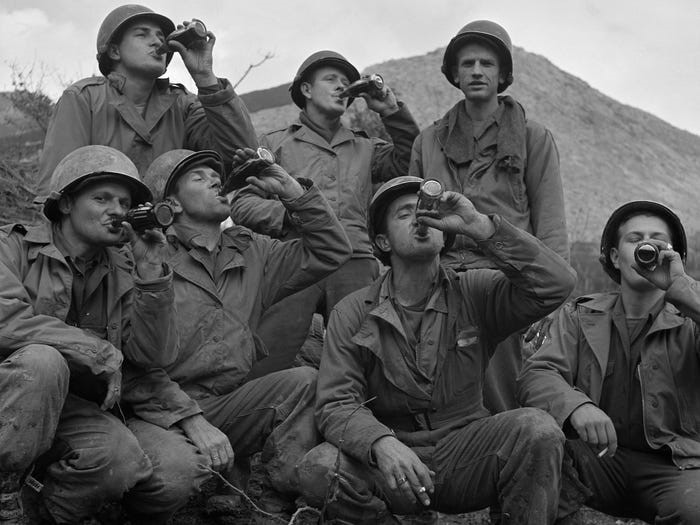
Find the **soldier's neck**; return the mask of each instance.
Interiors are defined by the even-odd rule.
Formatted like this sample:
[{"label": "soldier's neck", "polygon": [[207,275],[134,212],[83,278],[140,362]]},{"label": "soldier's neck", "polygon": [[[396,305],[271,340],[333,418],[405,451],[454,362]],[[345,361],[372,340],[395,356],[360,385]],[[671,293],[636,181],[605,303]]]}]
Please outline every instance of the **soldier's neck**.
[{"label": "soldier's neck", "polygon": [[621,298],[626,317],[631,318],[641,318],[647,315],[657,302],[665,295],[665,291],[657,288],[646,289],[640,290],[632,288],[623,284],[621,288]]},{"label": "soldier's neck", "polygon": [[482,101],[471,101],[465,98],[465,107],[467,115],[474,121],[484,121],[493,115],[498,110],[498,101],[497,97],[494,97],[488,101],[480,102]]},{"label": "soldier's neck", "polygon": [[392,261],[392,283],[396,299],[402,306],[416,304],[426,299],[433,289],[439,274],[439,258],[424,262],[406,261],[401,261],[394,258]]},{"label": "soldier's neck", "polygon": [[156,81],[153,77],[146,77],[130,74],[126,74],[120,73],[124,76],[125,80],[122,90],[122,92],[130,101],[136,105],[145,105],[147,102],[150,96]]}]

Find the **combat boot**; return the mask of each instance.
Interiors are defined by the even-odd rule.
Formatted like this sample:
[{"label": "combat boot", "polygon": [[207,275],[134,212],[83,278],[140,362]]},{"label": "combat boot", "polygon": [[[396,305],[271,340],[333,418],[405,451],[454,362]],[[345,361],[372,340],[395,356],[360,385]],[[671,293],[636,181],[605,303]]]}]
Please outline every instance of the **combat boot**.
[{"label": "combat boot", "polygon": [[28,525],[28,521],[24,512],[20,494],[20,490],[22,485],[22,473],[18,472],[0,472],[0,525]]}]

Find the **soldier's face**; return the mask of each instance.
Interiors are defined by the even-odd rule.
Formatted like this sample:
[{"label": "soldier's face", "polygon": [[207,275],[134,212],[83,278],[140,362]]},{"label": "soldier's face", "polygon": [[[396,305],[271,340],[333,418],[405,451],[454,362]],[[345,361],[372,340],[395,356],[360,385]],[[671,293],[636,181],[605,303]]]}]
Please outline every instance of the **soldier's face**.
[{"label": "soldier's face", "polygon": [[221,187],[220,174],[209,166],[201,165],[194,167],[179,177],[176,183],[176,189],[173,196],[177,202],[176,213],[181,213],[194,222],[209,223],[219,223],[228,218],[230,211],[229,203],[226,197],[219,194]]},{"label": "soldier's face", "polygon": [[119,244],[123,239],[123,227],[111,225],[114,220],[124,215],[131,207],[131,195],[127,187],[117,182],[100,182],[88,186],[78,193],[62,199],[59,205],[63,214],[61,229],[69,243],[92,247],[101,247]]},{"label": "soldier's face", "polygon": [[145,76],[156,78],[163,74],[166,68],[166,54],[158,54],[156,51],[165,40],[165,36],[158,25],[147,19],[137,19],[126,27],[120,42],[110,46],[109,56],[114,62],[114,70],[126,76],[132,75]]},{"label": "soldier's face", "polygon": [[302,95],[307,99],[306,106],[307,110],[312,108],[321,113],[333,117],[341,116],[345,111],[347,106],[347,98],[340,99],[339,95],[342,90],[351,83],[345,73],[339,69],[332,67],[323,67],[316,70],[311,76],[308,82],[303,82],[300,87]]},{"label": "soldier's face", "polygon": [[656,288],[649,281],[637,273],[631,265],[635,263],[634,252],[638,244],[643,241],[657,240],[665,244],[670,244],[672,239],[669,227],[664,220],[657,216],[653,215],[642,214],[631,217],[620,226],[618,230],[619,241],[617,247],[611,249],[610,256],[611,261],[615,267],[620,270],[621,278],[621,283],[635,289],[651,289]]},{"label": "soldier's face", "polygon": [[418,197],[414,194],[407,194],[398,197],[388,206],[385,217],[386,226],[385,233],[376,236],[375,240],[382,250],[391,252],[393,256],[408,261],[429,261],[438,256],[444,245],[444,236],[443,232],[433,228],[428,228],[424,233],[419,230],[415,212]]},{"label": "soldier's face", "polygon": [[456,54],[455,66],[453,70],[453,79],[459,86],[468,101],[479,103],[489,102],[497,97],[499,83],[505,80],[500,70],[498,55],[492,48],[478,43],[472,42],[464,45]]}]

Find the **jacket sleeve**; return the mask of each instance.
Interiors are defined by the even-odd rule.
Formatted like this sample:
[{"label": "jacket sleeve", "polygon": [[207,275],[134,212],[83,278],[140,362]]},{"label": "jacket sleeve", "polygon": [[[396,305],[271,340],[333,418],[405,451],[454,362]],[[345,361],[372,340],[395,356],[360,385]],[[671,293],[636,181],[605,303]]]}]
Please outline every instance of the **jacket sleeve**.
[{"label": "jacket sleeve", "polygon": [[423,168],[422,150],[423,132],[416,137],[416,138],[413,144],[408,171],[408,175],[421,178],[425,178]]},{"label": "jacket sleeve", "polygon": [[269,246],[266,254],[262,295],[262,306],[264,310],[281,299],[314,283],[334,271],[348,260],[352,252],[349,240],[345,232],[330,206],[317,187],[312,185],[303,195],[294,200],[283,203],[300,235],[300,238],[285,242],[267,239]]},{"label": "jacket sleeve", "polygon": [[258,144],[257,138],[247,109],[244,103],[236,93],[228,80],[219,78],[218,89],[203,88],[199,90],[198,96],[186,94],[188,105],[185,118],[186,140],[187,147],[192,150],[213,149],[221,153],[227,164],[231,162],[236,149],[248,147],[256,148]]},{"label": "jacket sleeve", "polygon": [[[288,225],[285,219],[287,212],[285,207],[276,196],[264,193],[260,190],[251,186],[245,186],[234,195],[231,206],[231,217],[234,223],[244,226],[258,233],[275,238],[281,238],[285,236],[288,230]],[[266,136],[262,135],[259,139],[260,146],[272,149]]]},{"label": "jacket sleeve", "polygon": [[17,350],[30,344],[50,345],[63,355],[71,369],[86,368],[95,376],[105,372],[113,372],[120,368],[123,359],[121,351],[106,340],[93,335],[86,331],[67,324],[58,318],[43,314],[36,314],[33,305],[22,280],[27,268],[27,261],[22,256],[22,246],[16,235],[0,238],[0,359],[4,359]]},{"label": "jacket sleeve", "polygon": [[171,379],[166,370],[159,368],[142,368],[126,361],[123,368],[123,394],[122,398],[139,418],[166,429],[186,418],[203,412],[195,400],[182,390],[179,384]]},{"label": "jacket sleeve", "polygon": [[569,247],[566,220],[564,196],[560,171],[559,154],[553,137],[550,131],[537,124],[532,124],[527,127],[527,163],[525,175],[526,190],[530,207],[530,218],[534,233],[537,238],[567,261],[569,261]]},{"label": "jacket sleeve", "polygon": [[665,296],[665,300],[675,306],[684,316],[688,317],[694,321],[696,325],[700,325],[700,283],[689,276],[686,275],[681,278],[676,279],[667,290]]},{"label": "jacket sleeve", "polygon": [[474,306],[485,336],[490,336],[490,343],[495,344],[553,311],[565,301],[576,285],[576,273],[567,262],[532,235],[511,225],[508,221],[498,216],[491,216],[497,231],[490,238],[477,243],[482,252],[490,258],[501,272],[478,270],[466,273],[466,278],[460,280],[464,296],[469,298]]},{"label": "jacket sleeve", "polygon": [[91,130],[91,112],[88,102],[80,92],[73,89],[66,89],[56,104],[49,123],[41,155],[37,181],[36,193],[40,198],[49,194],[52,173],[60,161],[69,153],[80,147],[90,144]]},{"label": "jacket sleeve", "polygon": [[122,349],[125,358],[137,365],[148,368],[155,367],[163,367],[173,363],[177,358],[179,349],[174,310],[174,294],[172,286],[173,275],[171,270],[166,276],[150,281],[146,281],[136,278],[134,282],[134,288],[130,294],[124,307],[124,311],[128,313],[123,321],[123,337],[124,345]]},{"label": "jacket sleeve", "polygon": [[410,112],[403,102],[399,102],[399,110],[383,119],[384,126],[391,137],[393,143],[387,143],[382,140],[375,139],[375,147],[371,169],[372,183],[378,183],[384,182],[396,177],[406,175],[409,165],[413,143],[419,132],[419,128]]},{"label": "jacket sleeve", "polygon": [[521,405],[539,408],[553,416],[562,428],[575,409],[584,404],[593,402],[585,393],[574,387],[578,373],[579,360],[578,362],[580,334],[578,313],[575,304],[569,303],[560,310],[550,329],[550,336],[539,350],[527,360],[517,382],[517,395]]},{"label": "jacket sleeve", "polygon": [[381,437],[393,434],[392,430],[377,420],[368,406],[362,404],[368,400],[364,351],[352,342],[352,338],[362,320],[361,310],[348,297],[337,305],[330,315],[324,343],[323,359],[321,360],[317,383],[316,410],[316,419],[321,433],[327,441],[339,447],[342,439],[343,451],[365,464],[370,463],[370,453],[372,444]]}]

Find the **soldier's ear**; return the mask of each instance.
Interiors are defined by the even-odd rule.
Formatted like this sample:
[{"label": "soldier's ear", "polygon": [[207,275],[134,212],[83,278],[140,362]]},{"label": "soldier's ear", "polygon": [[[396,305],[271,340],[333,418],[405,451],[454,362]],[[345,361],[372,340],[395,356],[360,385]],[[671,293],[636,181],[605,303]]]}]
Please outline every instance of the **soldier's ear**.
[{"label": "soldier's ear", "polygon": [[385,234],[376,234],[374,239],[374,243],[379,250],[386,253],[391,253],[391,247],[388,238]]},{"label": "soldier's ear", "polygon": [[305,99],[309,100],[311,99],[311,83],[307,82],[302,82],[300,86],[300,92]]},{"label": "soldier's ear", "polygon": [[173,211],[173,213],[177,215],[177,214],[182,213],[183,209],[181,204],[177,198],[173,195],[169,195],[165,200],[165,202],[169,204],[171,207]]},{"label": "soldier's ear", "polygon": [[108,46],[107,54],[110,59],[114,61],[116,61],[120,59],[120,53],[118,45],[114,43],[110,43]]},{"label": "soldier's ear", "polygon": [[620,269],[619,258],[619,252],[617,248],[616,247],[612,247],[609,254],[610,260],[614,267],[619,270]]},{"label": "soldier's ear", "polygon": [[58,204],[58,209],[62,215],[69,215],[73,207],[73,200],[70,195],[64,195],[59,198]]}]

